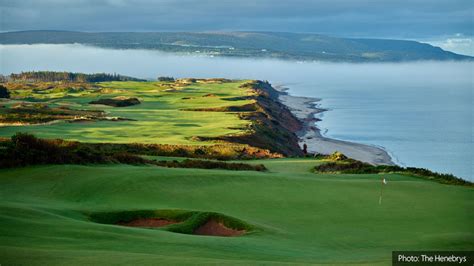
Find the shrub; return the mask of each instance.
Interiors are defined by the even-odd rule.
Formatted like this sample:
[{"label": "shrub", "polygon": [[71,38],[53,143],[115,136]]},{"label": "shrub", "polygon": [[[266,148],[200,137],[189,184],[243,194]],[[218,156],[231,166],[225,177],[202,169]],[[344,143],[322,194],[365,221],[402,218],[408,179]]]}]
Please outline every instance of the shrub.
[{"label": "shrub", "polygon": [[150,163],[152,162],[136,155],[131,154],[126,152],[124,152],[122,153],[113,154],[112,157],[116,162],[126,164],[140,165]]},{"label": "shrub", "polygon": [[2,143],[5,148],[0,151],[0,167],[11,167],[31,165],[42,164],[80,164],[103,163],[111,163],[115,162],[126,163],[146,163],[143,158],[135,155],[127,154],[107,154],[90,146],[85,146],[75,142],[69,142],[58,139],[54,140],[47,140],[37,138],[33,135],[25,133],[17,133],[11,137],[10,142]]},{"label": "shrub", "polygon": [[230,163],[217,161],[201,160],[195,160],[185,159],[187,160],[179,161],[175,160],[171,161],[156,161],[152,163],[159,166],[174,168],[190,168],[213,169],[236,170],[262,171],[266,171],[267,170],[265,166],[261,164],[255,165],[248,164],[242,163]]},{"label": "shrub", "polygon": [[195,150],[194,153],[194,154],[199,156],[200,155],[205,155],[205,151],[203,149],[199,148]]},{"label": "shrub", "polygon": [[426,169],[410,167],[405,168],[400,166],[382,165],[375,166],[370,164],[351,159],[347,159],[334,162],[330,162],[319,165],[314,168],[316,172],[323,173],[332,173],[355,174],[370,174],[389,173],[394,172],[418,177],[439,182],[445,184],[462,185],[473,186],[473,183],[459,178],[451,174],[440,174]]},{"label": "shrub", "polygon": [[158,76],[158,81],[165,82],[174,82],[175,80],[173,77],[161,76],[159,78]]},{"label": "shrub", "polygon": [[10,98],[10,93],[8,89],[2,85],[0,85],[0,98]]},{"label": "shrub", "polygon": [[343,161],[348,159],[349,158],[340,152],[337,151],[327,157],[327,159],[334,161]]},{"label": "shrub", "polygon": [[98,104],[111,106],[116,107],[126,107],[136,105],[142,103],[136,98],[121,97],[118,97],[110,99],[106,98],[97,100],[89,102],[89,104]]},{"label": "shrub", "polygon": [[[164,161],[148,160],[138,155],[144,152],[141,146],[111,145],[91,144],[76,142],[65,141],[60,139],[51,140],[41,139],[26,133],[17,133],[8,141],[0,142],[0,168],[42,164],[87,164],[118,163],[138,165],[149,164],[174,168],[191,168],[214,169],[237,170],[266,171],[265,165],[255,165],[240,163],[230,163],[217,161],[201,160],[192,160],[188,159],[181,161]],[[194,153],[183,148],[177,148],[173,146],[174,149],[168,152],[185,155]]]}]

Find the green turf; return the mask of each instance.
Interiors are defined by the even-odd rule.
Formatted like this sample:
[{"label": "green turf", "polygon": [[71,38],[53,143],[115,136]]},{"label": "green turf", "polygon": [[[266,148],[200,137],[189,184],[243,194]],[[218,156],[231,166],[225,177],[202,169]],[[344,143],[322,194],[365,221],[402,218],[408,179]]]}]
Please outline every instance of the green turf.
[{"label": "green turf", "polygon": [[[236,106],[251,103],[251,100],[230,101],[225,99],[248,95],[247,90],[238,87],[247,81],[215,83],[201,81],[195,83],[185,84],[161,82],[108,82],[93,84],[99,88],[89,88],[78,93],[67,90],[38,91],[18,89],[14,90],[16,97],[29,97],[25,100],[43,101],[53,106],[64,105],[79,109],[98,109],[108,111],[108,116],[132,119],[137,121],[101,121],[77,123],[60,122],[50,125],[13,126],[1,127],[0,136],[8,137],[19,131],[33,133],[38,137],[49,138],[60,138],[88,142],[135,143],[186,144],[208,144],[210,142],[194,141],[192,136],[215,137],[230,134],[237,134],[243,132],[238,128],[244,128],[249,122],[238,118],[235,113],[218,112],[186,111],[182,109],[210,108],[228,106]],[[101,105],[89,105],[88,102],[102,98],[110,98],[116,96],[138,97],[142,104],[126,107],[113,107]],[[2,105],[9,106],[25,99],[16,99],[9,101],[2,101]]]},{"label": "green turf", "polygon": [[[309,172],[319,162],[312,159],[274,159],[250,163],[264,163],[270,171],[263,173],[257,172],[189,169],[170,169],[148,166],[107,165],[101,166],[41,166],[0,170],[0,264],[53,265],[118,264],[271,264],[275,263],[302,264],[350,263],[357,264],[390,264],[392,250],[472,250],[474,246],[473,224],[474,212],[473,189],[468,187],[444,185],[411,177],[392,174],[384,175],[389,182],[384,188],[383,204],[378,205],[381,175],[319,175]],[[188,235],[165,231],[124,227],[91,222],[84,213],[132,210],[155,210],[178,209],[221,213],[241,220],[259,229],[243,236],[230,238]]]}]

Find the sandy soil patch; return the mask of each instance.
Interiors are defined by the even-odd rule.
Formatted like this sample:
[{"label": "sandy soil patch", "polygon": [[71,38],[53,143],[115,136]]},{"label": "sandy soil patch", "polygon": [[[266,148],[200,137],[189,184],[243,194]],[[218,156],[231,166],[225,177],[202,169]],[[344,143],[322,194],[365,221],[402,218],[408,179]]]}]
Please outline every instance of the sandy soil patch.
[{"label": "sandy soil patch", "polygon": [[219,236],[238,236],[243,234],[247,231],[245,230],[238,230],[230,228],[219,222],[214,219],[209,219],[206,223],[197,228],[194,232],[194,234],[200,235]]}]

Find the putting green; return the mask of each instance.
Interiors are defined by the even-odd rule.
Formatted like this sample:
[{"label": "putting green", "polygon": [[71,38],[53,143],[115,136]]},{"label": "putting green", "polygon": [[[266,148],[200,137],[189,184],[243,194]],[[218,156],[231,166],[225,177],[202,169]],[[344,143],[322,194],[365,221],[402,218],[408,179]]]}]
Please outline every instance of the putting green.
[{"label": "putting green", "polygon": [[[380,175],[320,175],[311,173],[310,169],[321,162],[313,159],[274,159],[251,161],[265,164],[270,171],[262,172],[188,169],[171,169],[148,166],[108,165],[94,166],[39,166],[0,170],[0,261],[1,265],[20,264],[36,265],[73,264],[264,264],[282,263],[295,264],[390,264],[392,250],[472,250],[474,246],[473,226],[474,212],[473,189],[468,187],[445,185],[412,177],[392,174],[384,175],[388,182],[384,189],[383,203],[379,206]],[[90,221],[85,213],[94,212],[134,210],[155,210],[159,209],[180,209],[221,213],[241,220],[259,229],[238,237],[217,237],[180,234],[158,229],[153,230],[96,223]]]}]

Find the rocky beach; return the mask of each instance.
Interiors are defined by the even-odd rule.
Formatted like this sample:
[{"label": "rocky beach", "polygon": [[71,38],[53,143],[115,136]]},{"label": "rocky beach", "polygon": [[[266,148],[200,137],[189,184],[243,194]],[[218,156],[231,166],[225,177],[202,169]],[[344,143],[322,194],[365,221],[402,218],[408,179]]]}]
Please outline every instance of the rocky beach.
[{"label": "rocky beach", "polygon": [[342,153],[351,158],[375,165],[394,165],[391,156],[383,148],[357,143],[329,138],[322,135],[320,130],[315,123],[320,120],[314,116],[319,113],[327,111],[328,110],[318,107],[317,102],[321,100],[317,98],[294,96],[289,94],[286,88],[275,86],[280,93],[279,99],[283,104],[287,106],[294,115],[304,123],[303,128],[297,134],[300,139],[299,143],[301,147],[306,143],[308,152],[318,154],[331,154],[337,151]]}]

